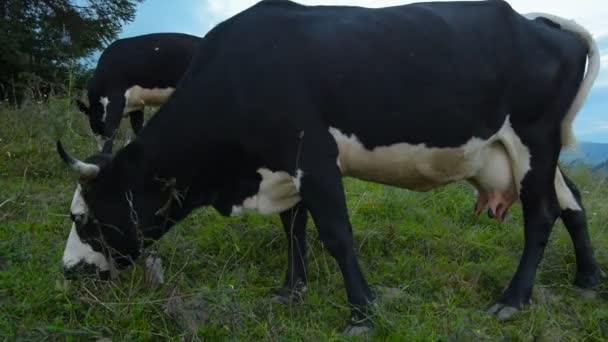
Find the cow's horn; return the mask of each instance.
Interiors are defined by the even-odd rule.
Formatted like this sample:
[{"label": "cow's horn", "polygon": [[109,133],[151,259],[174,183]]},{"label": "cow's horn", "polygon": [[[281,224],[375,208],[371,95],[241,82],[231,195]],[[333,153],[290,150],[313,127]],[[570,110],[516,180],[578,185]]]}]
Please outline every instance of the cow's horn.
[{"label": "cow's horn", "polygon": [[96,165],[91,163],[86,163],[76,159],[71,156],[67,153],[63,147],[61,142],[58,139],[57,144],[57,150],[60,156],[64,162],[74,170],[78,172],[83,179],[91,179],[96,177],[99,172],[100,168]]}]

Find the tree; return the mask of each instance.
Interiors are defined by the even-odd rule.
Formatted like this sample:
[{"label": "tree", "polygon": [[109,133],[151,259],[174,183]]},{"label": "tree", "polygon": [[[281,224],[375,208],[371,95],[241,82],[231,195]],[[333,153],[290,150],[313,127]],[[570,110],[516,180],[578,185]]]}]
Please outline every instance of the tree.
[{"label": "tree", "polygon": [[0,0],[0,100],[7,98],[17,100],[28,92],[35,97],[52,92],[58,92],[67,85],[69,76],[85,71],[80,61],[108,44],[117,38],[122,26],[135,18],[136,6],[144,0]]}]

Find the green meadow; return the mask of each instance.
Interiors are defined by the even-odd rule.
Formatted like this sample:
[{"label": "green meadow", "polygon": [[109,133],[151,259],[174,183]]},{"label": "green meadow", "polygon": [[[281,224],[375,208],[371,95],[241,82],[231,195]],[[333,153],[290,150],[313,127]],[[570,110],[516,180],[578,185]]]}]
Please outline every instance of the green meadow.
[{"label": "green meadow", "polygon": [[[340,334],[349,314],[343,282],[335,261],[322,247],[311,219],[308,228],[309,252],[308,291],[300,301],[286,305],[271,302],[270,290],[282,284],[287,260],[286,241],[278,216],[246,214],[236,218],[223,218],[211,208],[200,208],[153,246],[163,258],[165,283],[157,288],[146,287],[141,265],[122,273],[116,281],[106,282],[89,279],[67,282],[61,274],[61,258],[70,227],[69,207],[77,179],[61,162],[54,148],[59,137],[71,153],[82,158],[97,150],[85,117],[65,99],[53,99],[44,103],[30,103],[18,108],[0,107],[0,341],[87,341],[103,339],[117,341],[195,340],[218,341],[346,341]],[[531,304],[510,321],[501,322],[486,312],[514,274],[523,246],[522,212],[518,204],[512,209],[506,222],[501,224],[484,216],[474,217],[475,195],[467,184],[455,184],[424,194],[345,178],[349,209],[359,258],[368,281],[378,296],[374,317],[376,334],[358,339],[388,341],[605,341],[608,337],[608,281],[591,291],[582,291],[572,286],[575,270],[575,259],[569,236],[558,220],[537,275]],[[606,180],[583,168],[566,169],[581,190],[597,259],[604,268],[608,268],[608,187]],[[171,310],[177,300],[181,311]]]}]

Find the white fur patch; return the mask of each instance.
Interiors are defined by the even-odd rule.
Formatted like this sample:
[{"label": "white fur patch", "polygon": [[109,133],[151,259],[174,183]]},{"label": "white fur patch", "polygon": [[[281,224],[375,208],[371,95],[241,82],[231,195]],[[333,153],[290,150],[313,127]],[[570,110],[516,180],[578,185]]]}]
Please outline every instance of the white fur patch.
[{"label": "white fur patch", "polygon": [[85,218],[88,214],[88,207],[85,202],[81,194],[82,189],[81,188],[80,184],[77,184],[73,197],[70,208],[70,211],[72,215],[81,215]]},{"label": "white fur patch", "polygon": [[125,91],[125,107],[122,114],[127,114],[133,111],[141,110],[146,106],[160,106],[166,102],[175,89],[171,87],[165,88],[144,88],[138,85],[136,85],[129,88]]},{"label": "white fur patch", "polygon": [[420,191],[427,191],[446,184],[462,180],[473,180],[487,191],[493,190],[519,193],[521,179],[530,168],[530,155],[528,150],[514,132],[507,117],[503,126],[498,132],[486,140],[474,137],[461,146],[444,148],[428,147],[424,144],[399,143],[388,146],[380,146],[370,150],[365,147],[354,134],[347,136],[338,129],[330,126],[329,131],[336,141],[339,151],[338,164],[344,176],[348,176],[379,183]]},{"label": "white fur patch", "polygon": [[303,177],[304,173],[301,169],[298,169],[296,172],[296,177],[292,177],[292,179],[297,190],[299,191],[301,186],[301,178]]},{"label": "white fur patch", "polygon": [[521,183],[524,177],[531,169],[531,155],[528,148],[523,143],[512,127],[509,116],[507,117],[504,124],[496,135],[498,140],[502,143],[506,152],[509,157],[516,188],[518,194],[520,194],[521,188]]},{"label": "white fur patch", "polygon": [[582,210],[570,189],[566,184],[561,172],[558,167],[555,174],[555,187],[558,200],[561,209],[564,210],[568,209],[576,211],[580,211]]},{"label": "white fur patch", "polygon": [[344,176],[348,176],[379,183],[420,191],[426,191],[442,185],[456,181],[473,177],[483,164],[483,151],[489,144],[488,142],[477,138],[473,138],[465,144],[459,147],[449,148],[440,148],[428,147],[424,144],[413,145],[406,143],[399,143],[388,146],[380,146],[370,150],[366,149],[354,134],[349,136],[344,134],[337,128],[332,127],[328,129],[336,141],[339,151],[339,158],[338,163]]},{"label": "white fur patch", "polygon": [[82,261],[88,264],[95,265],[101,271],[109,271],[110,266],[106,258],[102,253],[94,251],[90,245],[81,241],[76,229],[75,224],[73,224],[67,241],[62,260],[65,269],[69,269],[77,265]]},{"label": "white fur patch", "polygon": [[[100,271],[104,271],[109,270],[109,265],[106,258],[102,253],[94,251],[90,245],[82,242],[77,232],[75,224],[74,222],[67,241],[63,256],[63,266],[68,269],[76,265],[81,261],[97,266]],[[80,217],[82,224],[85,224],[88,217],[88,207],[81,195],[82,187],[78,184],[74,193],[70,208],[70,213],[76,217]]]},{"label": "white fur patch", "polygon": [[110,101],[108,97],[101,97],[99,101],[102,104],[103,108],[102,122],[104,122],[106,121],[107,113],[107,106],[109,105]]},{"label": "white fur patch", "polygon": [[98,150],[101,151],[102,151],[103,147],[105,143],[108,139],[105,138],[99,135],[95,135],[94,137],[97,144]]},{"label": "white fur patch", "polygon": [[507,193],[511,196],[516,197],[516,189],[512,172],[511,163],[509,157],[504,149],[503,145],[499,142],[495,142],[486,149],[483,157],[485,161],[482,167],[474,178],[472,183],[476,183],[479,188],[484,189],[488,193],[493,193],[498,192],[503,194]]},{"label": "white fur patch", "polygon": [[234,205],[232,209],[231,216],[237,216],[244,210],[253,210],[265,215],[280,213],[291,208],[301,200],[299,193],[303,171],[298,169],[294,178],[286,172],[282,171],[273,172],[265,168],[261,168],[257,172],[263,177],[259,187],[258,193],[245,199],[241,205]]}]

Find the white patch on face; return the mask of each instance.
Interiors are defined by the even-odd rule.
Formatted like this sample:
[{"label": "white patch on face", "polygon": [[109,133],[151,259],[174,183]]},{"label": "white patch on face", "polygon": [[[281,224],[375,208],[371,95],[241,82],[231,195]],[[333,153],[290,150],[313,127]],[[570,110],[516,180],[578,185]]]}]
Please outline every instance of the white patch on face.
[{"label": "white patch on face", "polygon": [[85,202],[82,196],[81,192],[82,190],[80,184],[77,184],[76,190],[75,190],[71,204],[70,211],[73,216],[78,216],[82,218],[82,223],[85,224],[88,217],[88,207]]},{"label": "white patch on face", "polygon": [[257,172],[263,177],[259,187],[258,193],[250,197],[246,198],[242,204],[233,206],[231,216],[235,216],[239,214],[244,210],[253,210],[265,215],[280,213],[291,208],[301,200],[299,193],[299,189],[301,184],[300,180],[303,175],[303,171],[299,169],[296,172],[296,177],[293,177],[286,172],[282,171],[273,172],[265,168],[261,168]]},{"label": "white patch on face", "polygon": [[122,114],[127,114],[137,110],[141,110],[146,106],[160,106],[166,102],[175,89],[171,87],[163,88],[146,88],[136,85],[129,88],[125,91],[125,107]]},{"label": "white patch on face", "polygon": [[521,191],[521,183],[524,177],[531,169],[531,155],[528,148],[523,143],[512,127],[509,116],[508,115],[502,127],[496,135],[498,139],[502,144],[506,152],[509,157],[516,189],[519,195]]},{"label": "white patch on face", "polygon": [[303,177],[304,173],[301,169],[298,169],[296,172],[296,176],[291,178],[297,190],[299,191],[301,186],[301,178]]},{"label": "white patch on face", "polygon": [[76,229],[75,224],[73,224],[67,241],[62,260],[63,266],[66,269],[70,269],[78,264],[82,261],[88,264],[97,266],[99,271],[106,271],[110,270],[110,266],[106,258],[102,253],[94,251],[90,245],[81,241]]},{"label": "white patch on face", "polygon": [[557,196],[560,207],[563,210],[569,209],[575,211],[581,211],[582,209],[579,205],[570,189],[566,184],[561,172],[558,167],[556,170],[554,182]]},{"label": "white patch on face", "polygon": [[159,51],[159,47],[155,47],[154,51]]},{"label": "white patch on face", "polygon": [[94,137],[97,144],[98,150],[101,151],[103,150],[104,143],[108,140],[103,137],[99,135],[95,135]]},{"label": "white patch on face", "polygon": [[103,113],[101,121],[104,122],[106,121],[107,113],[107,106],[108,106],[110,102],[108,98],[109,97],[101,97],[99,101],[102,104],[103,108]]}]

